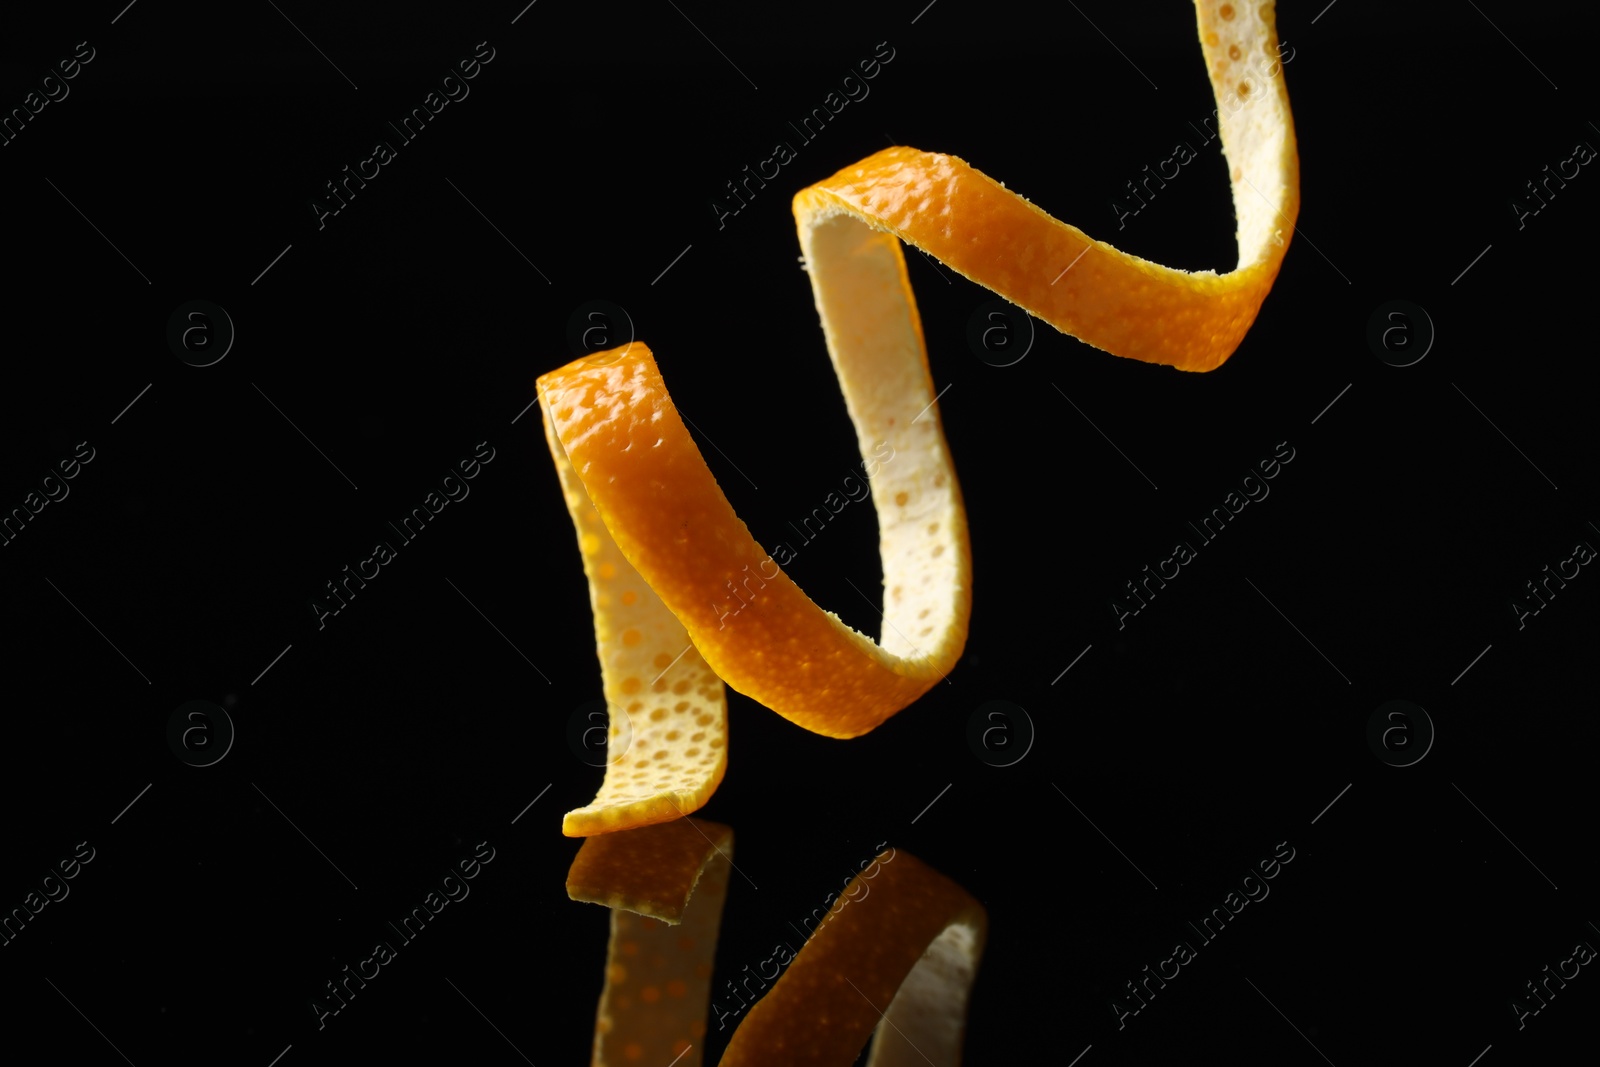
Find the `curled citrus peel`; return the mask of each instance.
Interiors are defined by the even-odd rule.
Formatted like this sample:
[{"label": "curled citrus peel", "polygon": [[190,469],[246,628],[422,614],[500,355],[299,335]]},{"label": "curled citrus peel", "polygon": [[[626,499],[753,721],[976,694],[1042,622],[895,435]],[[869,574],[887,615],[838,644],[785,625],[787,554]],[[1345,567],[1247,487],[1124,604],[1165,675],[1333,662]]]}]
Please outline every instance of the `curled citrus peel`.
[{"label": "curled citrus peel", "polygon": [[[845,887],[844,900],[823,920],[772,984],[746,972],[742,985],[728,984],[733,996],[760,998],[744,1013],[720,1061],[720,1067],[848,1067],[876,1032],[868,1067],[959,1067],[970,992],[987,933],[987,912],[965,889],[905,852],[888,849]],[[613,908],[607,967],[596,1026],[592,1067],[672,1061],[675,1067],[700,1067],[712,968],[731,859],[732,830],[720,824],[689,818],[585,840],[568,876],[568,896]]]},{"label": "curled citrus peel", "polygon": [[865,871],[853,879],[844,894],[861,898],[833,914],[807,941],[788,968],[749,1011],[731,1039],[720,1062],[721,1067],[848,1067],[876,1030],[868,1067],[908,1067],[923,1063],[951,1067],[960,1063],[969,994],[987,934],[987,915],[981,904],[957,884],[902,850],[888,863],[879,857],[880,870],[866,895],[853,893],[866,879]]},{"label": "curled citrus peel", "polygon": [[[873,386],[888,377],[873,361],[923,346],[900,243],[910,244],[1060,330],[1112,354],[1194,371],[1214,370],[1232,354],[1257,315],[1284,258],[1299,205],[1298,159],[1287,93],[1280,73],[1274,6],[1196,1],[1198,28],[1218,108],[1220,138],[1228,164],[1237,223],[1238,267],[1225,274],[1176,270],[1127,254],[1058,220],[956,157],[900,147],[888,148],[796,194],[794,212],[828,342],[848,400],[852,391],[847,368]],[[1257,71],[1270,56],[1274,77],[1264,78]]]},{"label": "curled citrus peel", "polygon": [[[609,483],[587,490],[557,432],[568,406],[547,406],[552,397],[566,397],[568,388],[584,389],[573,368],[603,369],[580,363],[540,379],[545,431],[568,509],[575,526],[589,586],[605,698],[610,718],[605,779],[594,801],[565,815],[562,831],[569,836],[582,836],[669,821],[703,806],[722,779],[726,764],[727,718],[724,685],[690,642],[685,627],[625,555],[597,511],[592,495],[608,500]],[[601,470],[607,469],[606,454],[613,452],[624,462],[629,452],[626,445],[607,439],[599,446]],[[625,362],[609,377],[589,384],[595,388],[620,388]],[[581,442],[574,445],[580,463],[590,463],[587,446]]]},{"label": "curled citrus peel", "polygon": [[[1055,219],[957,158],[900,147],[887,149],[795,195],[792,209],[827,344],[863,456],[891,455],[868,479],[878,516],[885,591],[883,637],[876,643],[806,598],[736,517],[672,403],[650,350],[640,342],[578,360],[538,379],[545,430],[584,555],[616,756],[595,801],[566,815],[563,832],[578,837],[666,821],[702,806],[720,781],[726,767],[726,682],[806,729],[836,738],[858,737],[911,703],[953,668],[965,644],[971,608],[970,550],[965,512],[943,430],[901,242],[910,243],[1066,333],[1113,354],[1195,371],[1213,370],[1234,352],[1276,279],[1299,208],[1298,162],[1289,104],[1279,68],[1274,6],[1196,1],[1199,35],[1218,108],[1238,227],[1239,266],[1227,273],[1180,271],[1132,256]],[[1260,76],[1258,58],[1273,59],[1272,77]]]},{"label": "curled citrus peel", "polygon": [[622,1067],[631,1063],[700,1067],[715,952],[731,864],[732,830],[725,825],[689,818],[586,840],[568,873],[568,897],[611,907],[611,927],[604,987],[599,1002],[592,1058],[593,1067]]}]

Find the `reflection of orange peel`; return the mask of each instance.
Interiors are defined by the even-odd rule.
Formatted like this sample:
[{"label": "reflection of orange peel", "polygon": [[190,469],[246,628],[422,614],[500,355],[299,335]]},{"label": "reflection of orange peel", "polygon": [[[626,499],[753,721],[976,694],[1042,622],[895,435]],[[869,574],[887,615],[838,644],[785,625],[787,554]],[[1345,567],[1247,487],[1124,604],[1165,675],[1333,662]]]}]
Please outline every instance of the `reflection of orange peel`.
[{"label": "reflection of orange peel", "polygon": [[[859,873],[844,890],[859,905],[839,910],[807,940],[786,970],[748,1011],[725,1050],[720,1067],[845,1067],[877,1031],[868,1067],[958,1067],[970,992],[987,933],[986,912],[965,890],[904,851],[873,863],[874,874]],[[593,1067],[676,1061],[677,1067],[700,1067],[711,969],[729,869],[732,833],[728,827],[694,818],[590,839],[580,849],[568,878],[569,896],[613,907],[612,934],[595,1038]]]},{"label": "reflection of orange peel", "polygon": [[[869,897],[837,913],[807,941],[788,968],[752,1008],[729,1042],[720,1067],[840,1067],[851,1064],[874,1030],[878,1031],[868,1067],[908,1067],[922,1063],[953,1067],[959,1063],[969,996],[988,928],[984,908],[958,885],[903,851],[892,864],[882,863]],[[866,875],[858,875],[846,890],[848,897]]]},{"label": "reflection of orange peel", "polygon": [[710,994],[710,980],[731,862],[732,829],[724,825],[687,818],[622,833],[596,836],[584,842],[568,874],[567,889],[572,899],[602,904],[612,909],[606,977],[599,1005],[592,1062],[595,1067],[647,1064],[699,1067]]},{"label": "reflection of orange peel", "polygon": [[[721,491],[668,395],[652,355],[642,342],[577,361],[538,379],[546,435],[584,554],[615,756],[595,801],[566,815],[564,833],[581,836],[665,821],[704,805],[725,772],[727,732],[724,681],[810,731],[841,738],[861,735],[909,704],[951,670],[964,648],[971,605],[969,544],[964,508],[942,429],[901,241],[911,244],[1060,329],[1112,354],[1198,371],[1211,370],[1232,355],[1277,276],[1298,209],[1298,162],[1271,3],[1232,5],[1196,0],[1201,45],[1219,104],[1219,131],[1231,178],[1240,260],[1228,274],[1177,271],[1130,255],[1057,220],[955,157],[891,147],[797,194],[792,205],[829,351],[863,455],[884,441],[898,458],[869,479],[879,522],[885,587],[883,639],[878,644],[813,603],[754,540]],[[729,621],[733,597],[751,600]]]}]

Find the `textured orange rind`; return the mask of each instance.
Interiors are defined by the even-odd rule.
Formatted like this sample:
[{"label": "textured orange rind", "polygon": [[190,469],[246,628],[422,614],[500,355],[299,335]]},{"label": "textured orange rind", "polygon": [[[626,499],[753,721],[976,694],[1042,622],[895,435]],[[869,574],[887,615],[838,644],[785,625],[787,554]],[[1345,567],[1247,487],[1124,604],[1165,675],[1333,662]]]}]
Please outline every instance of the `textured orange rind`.
[{"label": "textured orange rind", "polygon": [[879,855],[880,869],[864,894],[866,872],[855,876],[844,895],[860,898],[836,911],[807,941],[788,968],[747,1012],[719,1062],[722,1067],[849,1067],[876,1031],[869,1067],[959,1066],[970,991],[987,934],[987,915],[981,904],[954,882],[902,850],[889,862]]},{"label": "textured orange rind", "polygon": [[[987,912],[966,890],[909,854],[888,848],[845,886],[844,893],[771,986],[757,977],[737,987],[760,997],[744,1013],[720,1061],[721,1067],[848,1067],[871,1038],[870,1067],[960,1067],[968,1000],[987,934]],[[677,1061],[675,1067],[700,1067],[716,941],[731,862],[732,830],[718,824],[686,819],[588,839],[568,875],[569,896],[613,907],[612,931],[594,1044],[593,1067]]]},{"label": "textured orange rind", "polygon": [[[1059,329],[1113,354],[1193,371],[1213,370],[1231,355],[1253,322],[1281,266],[1299,207],[1298,159],[1288,99],[1280,72],[1274,6],[1196,2],[1198,31],[1215,95],[1237,222],[1239,265],[1227,273],[1180,271],[1132,256],[1057,220],[956,157],[891,147],[797,194],[792,207],[829,352],[869,471],[884,573],[883,626],[878,642],[852,629],[809,599],[753,537],[721,491],[668,394],[651,351],[640,342],[574,362],[538,379],[545,431],[584,558],[615,753],[595,801],[566,815],[563,833],[579,837],[666,821],[702,807],[725,774],[728,742],[724,682],[808,730],[840,739],[862,735],[917,699],[954,667],[965,645],[971,609],[971,556],[965,510],[945,438],[901,242],[913,245]],[[1270,78],[1260,75],[1262,56],[1274,58]]]},{"label": "textured orange rind", "polygon": [[891,147],[797,194],[794,212],[836,368],[868,372],[867,361],[887,342],[855,328],[864,287],[876,283],[874,296],[898,306],[873,321],[895,331],[898,348],[923,347],[900,242],[910,244],[1060,330],[1112,354],[1194,371],[1212,370],[1232,355],[1255,318],[1280,269],[1299,209],[1298,157],[1289,102],[1281,70],[1273,4],[1235,4],[1196,0],[1198,31],[1218,107],[1218,128],[1229,174],[1237,223],[1238,265],[1228,273],[1180,271],[1133,256],[1058,220],[956,157]]},{"label": "textured orange rind", "polygon": [[687,818],[585,840],[568,874],[568,892],[571,899],[603,904],[612,909],[605,981],[599,1002],[592,1056],[592,1067],[625,1067],[648,1064],[701,1067],[712,969],[731,864],[733,830],[725,825]]}]

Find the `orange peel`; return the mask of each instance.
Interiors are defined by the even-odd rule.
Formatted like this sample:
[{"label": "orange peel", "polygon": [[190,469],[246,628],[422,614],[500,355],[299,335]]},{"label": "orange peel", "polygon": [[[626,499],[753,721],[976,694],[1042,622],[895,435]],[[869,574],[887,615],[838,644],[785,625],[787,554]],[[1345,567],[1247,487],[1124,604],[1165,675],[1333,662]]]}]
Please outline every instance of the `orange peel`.
[{"label": "orange peel", "polygon": [[739,521],[674,407],[650,349],[640,342],[575,361],[538,379],[544,426],[585,564],[616,757],[594,801],[564,817],[564,834],[586,836],[672,820],[705,804],[726,772],[726,683],[810,731],[837,738],[859,737],[917,699],[954,667],[965,645],[971,609],[971,554],[964,506],[942,427],[921,325],[901,245],[911,244],[1061,330],[1115,355],[1197,371],[1215,369],[1235,351],[1277,277],[1299,207],[1298,156],[1282,69],[1265,78],[1244,61],[1278,54],[1274,6],[1195,0],[1199,35],[1218,104],[1219,128],[1236,210],[1239,264],[1226,274],[1180,271],[1127,254],[1053,217],[954,156],[891,147],[796,194],[792,208],[827,346],[863,456],[891,454],[868,478],[878,516],[885,591],[881,640],[858,633],[808,598]]},{"label": "orange peel", "polygon": [[[983,906],[960,886],[908,853],[887,849],[846,885],[844,904],[822,921],[773,984],[748,1011],[725,1048],[719,1067],[848,1067],[872,1038],[868,1067],[960,1067],[968,1000],[987,935],[987,915]],[[672,1061],[676,1067],[700,1067],[714,953],[730,868],[732,831],[724,825],[689,819],[591,838],[580,849],[568,879],[569,896],[612,907],[612,930],[594,1043],[593,1067]]]},{"label": "orange peel", "polygon": [[[581,372],[571,368],[539,379],[545,431],[570,516],[576,529],[589,587],[604,693],[610,718],[605,779],[593,802],[566,814],[562,831],[569,836],[585,836],[670,821],[703,806],[721,780],[726,766],[728,732],[724,685],[689,641],[685,627],[635,567],[603,521],[593,498],[608,502],[609,483],[586,487],[556,429],[570,411],[566,405],[550,406],[551,397],[564,397],[569,389],[612,387],[629,364],[622,364],[598,383],[573,379]],[[595,449],[626,463],[629,448],[608,438]],[[584,441],[572,444],[581,463],[592,463]],[[602,368],[577,365],[599,373]],[[611,463],[601,455],[602,469]]]},{"label": "orange peel", "polygon": [[[876,1031],[867,1067],[908,1067],[922,1063],[952,1067],[960,1063],[969,995],[987,936],[987,913],[980,903],[959,885],[907,853],[899,852],[892,863],[884,862],[869,891],[854,905],[841,908],[808,939],[787,969],[749,1011],[726,1047],[719,1067],[848,1067]],[[846,888],[846,896],[867,877],[863,871]]]},{"label": "orange peel", "polygon": [[[1250,64],[1279,54],[1273,3],[1241,5],[1196,0],[1201,43],[1219,106],[1218,128],[1229,171],[1237,225],[1238,265],[1228,273],[1180,271],[1133,256],[1058,220],[956,157],[901,147],[888,148],[795,195],[794,213],[830,351],[847,397],[882,384],[881,361],[925,349],[900,242],[910,244],[1060,330],[1108,353],[1192,371],[1211,371],[1235,352],[1277,277],[1299,209],[1298,155],[1282,68],[1263,79]],[[933,398],[907,379],[911,412]]]},{"label": "orange peel", "polygon": [[592,1056],[593,1067],[673,1063],[677,1067],[700,1067],[715,952],[731,865],[732,829],[723,824],[689,818],[586,839],[569,872],[567,887],[571,899],[602,904],[612,909],[605,981],[599,1002]]}]

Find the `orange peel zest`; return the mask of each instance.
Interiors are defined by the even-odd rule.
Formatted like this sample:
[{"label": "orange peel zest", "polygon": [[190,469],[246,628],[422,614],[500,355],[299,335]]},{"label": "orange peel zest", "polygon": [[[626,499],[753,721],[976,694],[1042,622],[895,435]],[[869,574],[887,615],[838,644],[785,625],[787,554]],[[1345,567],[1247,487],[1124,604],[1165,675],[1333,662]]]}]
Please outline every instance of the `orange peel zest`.
[{"label": "orange peel zest", "polygon": [[571,899],[602,904],[612,909],[605,980],[599,1002],[592,1056],[593,1067],[675,1063],[676,1067],[701,1067],[710,982],[730,869],[733,833],[729,826],[687,818],[585,840],[569,872],[567,887]]},{"label": "orange peel zest", "polygon": [[[1213,370],[1233,353],[1258,314],[1283,261],[1299,210],[1299,166],[1292,116],[1280,64],[1274,4],[1233,4],[1196,0],[1199,35],[1218,107],[1218,128],[1229,174],[1237,224],[1238,265],[1227,273],[1181,271],[1133,256],[1051,217],[1032,203],[954,156],[890,147],[796,194],[793,210],[836,369],[866,370],[874,349],[924,347],[900,243],[910,244],[1067,334],[1115,355],[1197,371]],[[1270,56],[1272,77],[1261,77],[1259,60]]]},{"label": "orange peel zest", "polygon": [[719,1067],[848,1067],[876,1032],[867,1067],[959,1066],[970,992],[987,937],[987,911],[965,889],[908,853],[900,852],[890,860],[878,857],[879,872],[867,888],[868,873],[859,873],[844,890],[846,898],[857,898],[821,924],[772,987],[753,1005],[726,1047]]},{"label": "orange peel zest", "polygon": [[[968,1001],[987,936],[987,911],[965,889],[908,853],[889,848],[857,874],[771,986],[758,976],[728,988],[760,995],[734,1030],[719,1067],[847,1067],[873,1039],[867,1067],[960,1067]],[[594,1042],[593,1067],[675,1061],[682,1067],[700,1067],[712,968],[731,861],[732,830],[719,824],[689,819],[586,839],[568,875],[568,896],[612,907],[612,927]],[[723,1018],[735,1010],[711,1005]]]},{"label": "orange peel zest", "polygon": [[878,518],[884,581],[882,637],[874,641],[810,600],[737,517],[672,402],[652,353],[640,342],[581,359],[538,378],[545,432],[584,557],[615,755],[595,800],[564,818],[563,833],[582,837],[673,820],[704,805],[725,775],[728,745],[725,682],[806,729],[835,738],[859,737],[916,700],[954,667],[965,645],[971,611],[971,554],[965,510],[941,421],[902,243],[911,244],[1061,330],[1115,355],[1196,371],[1215,369],[1233,353],[1259,312],[1283,261],[1299,206],[1298,154],[1281,67],[1265,78],[1243,60],[1278,55],[1274,5],[1195,2],[1202,48],[1219,105],[1219,129],[1235,206],[1240,263],[1227,273],[1181,271],[1132,256],[1063,223],[954,156],[891,147],[797,194],[792,207],[830,356],[854,427]]}]

